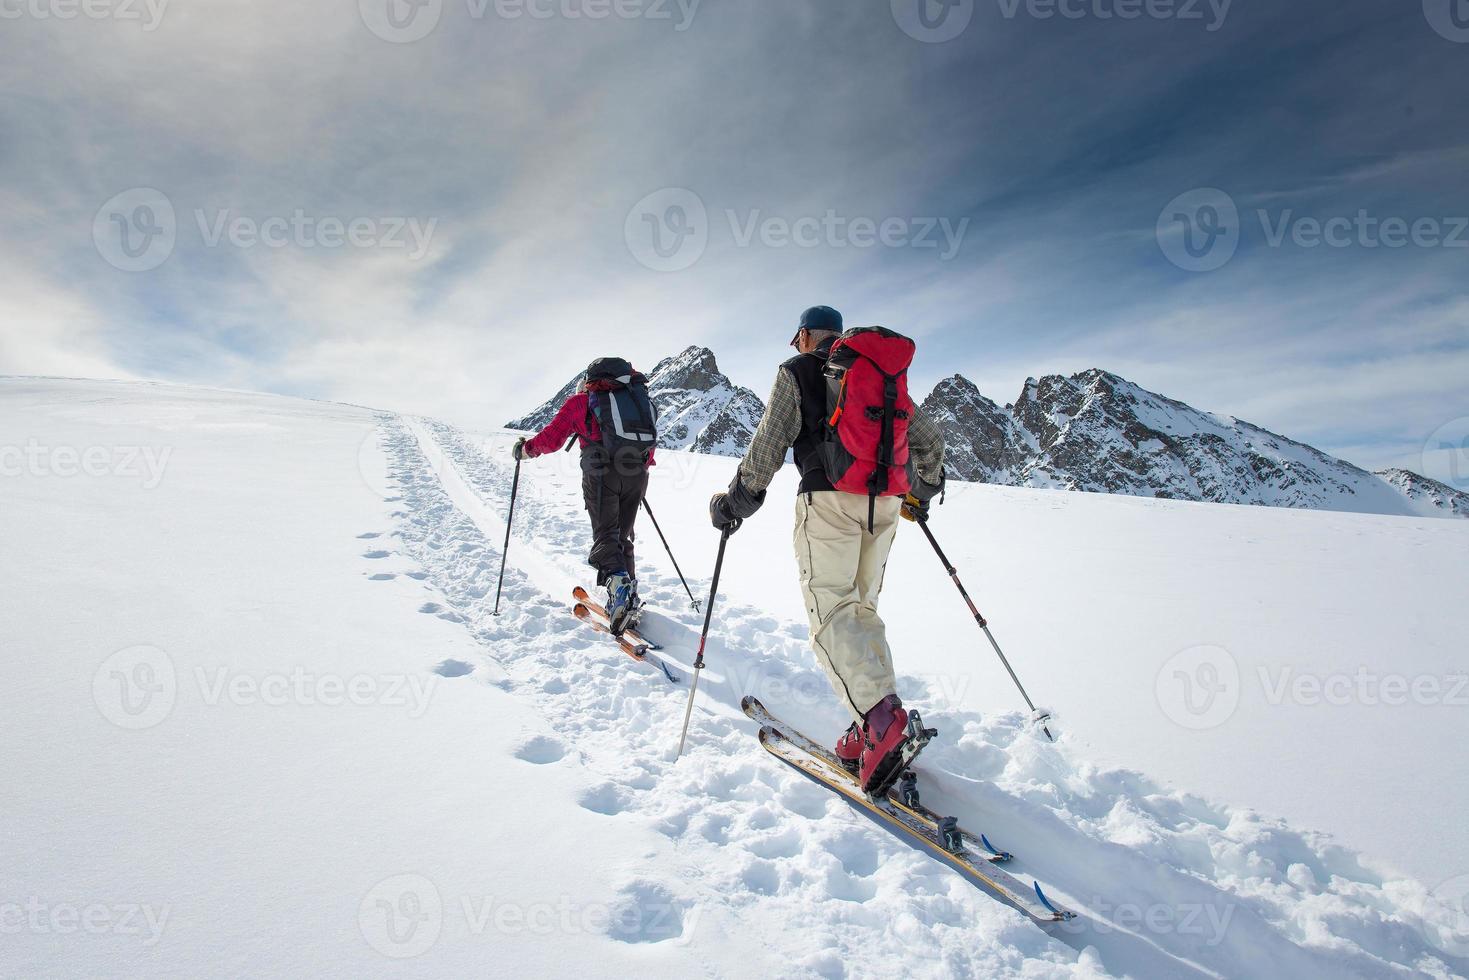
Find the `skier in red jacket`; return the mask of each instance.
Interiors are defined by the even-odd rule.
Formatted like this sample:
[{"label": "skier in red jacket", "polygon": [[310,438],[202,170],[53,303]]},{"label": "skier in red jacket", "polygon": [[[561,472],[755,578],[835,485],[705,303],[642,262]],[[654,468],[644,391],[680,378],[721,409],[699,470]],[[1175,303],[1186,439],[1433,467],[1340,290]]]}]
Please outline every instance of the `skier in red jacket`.
[{"label": "skier in red jacket", "polygon": [[646,379],[621,358],[600,358],[592,363],[576,393],[567,399],[550,423],[535,436],[518,440],[513,450],[516,459],[540,457],[575,442],[580,447],[584,502],[592,524],[593,542],[588,561],[598,572],[597,583],[608,590],[607,611],[615,635],[636,624],[641,605],[637,592],[634,547],[636,518],[646,491],[656,443],[656,412],[647,393]]}]

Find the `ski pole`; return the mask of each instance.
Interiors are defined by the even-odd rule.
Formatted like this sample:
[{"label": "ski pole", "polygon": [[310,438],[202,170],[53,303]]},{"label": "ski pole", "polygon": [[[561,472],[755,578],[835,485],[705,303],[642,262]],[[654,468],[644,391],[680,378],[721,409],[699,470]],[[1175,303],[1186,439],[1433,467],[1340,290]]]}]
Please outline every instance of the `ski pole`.
[{"label": "ski pole", "polygon": [[945,554],[925,521],[920,519],[917,522],[945,568],[992,647],[1022,695],[1032,713],[1032,722],[1040,726],[1050,741],[1055,740],[1046,723],[1052,719],[1049,714],[1038,711],[991,632],[986,620],[976,606],[958,576],[957,571]]},{"label": "ski pole", "polygon": [[498,616],[506,564],[511,535],[515,505],[518,492],[518,484],[522,460],[517,458],[514,471],[504,545],[502,549],[502,561],[497,588],[495,604],[493,615]]},{"label": "ski pole", "polygon": [[702,611],[698,600],[694,597],[688,584],[683,575],[650,505],[644,496],[642,504],[653,524],[686,591],[696,612]]},{"label": "ski pole", "polygon": [[704,652],[709,632],[727,543],[730,535],[740,525],[736,523],[733,527],[727,528],[722,532],[709,598],[709,607],[705,612],[705,619],[694,666],[694,678],[690,690],[681,736],[675,761],[680,758],[684,747],[700,673],[704,666]]}]

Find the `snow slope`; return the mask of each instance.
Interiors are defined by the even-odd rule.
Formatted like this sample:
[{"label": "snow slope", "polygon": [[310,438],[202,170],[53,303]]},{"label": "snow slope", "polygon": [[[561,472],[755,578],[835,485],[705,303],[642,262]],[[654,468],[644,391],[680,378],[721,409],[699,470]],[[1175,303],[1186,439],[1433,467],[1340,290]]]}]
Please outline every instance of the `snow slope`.
[{"label": "snow slope", "polygon": [[[10,605],[0,739],[9,832],[0,841],[0,975],[535,975],[892,976],[1388,976],[1464,974],[1469,925],[1453,904],[1469,852],[1455,825],[1467,799],[1455,759],[1422,746],[1464,744],[1466,711],[1448,706],[1269,704],[1253,669],[1367,667],[1418,675],[1462,669],[1463,534],[1457,523],[1268,510],[988,487],[952,492],[935,525],[1033,691],[1058,709],[1069,733],[1059,746],[1035,741],[921,538],[905,532],[894,554],[885,602],[907,695],[945,735],[924,757],[927,802],[989,832],[1084,918],[1043,931],[764,756],[736,704],[748,692],[820,735],[842,724],[805,644],[785,507],[775,502],[734,539],[686,759],[672,763],[684,694],[564,615],[586,543],[573,460],[559,454],[525,466],[501,617],[493,616],[511,439],[333,405],[162,386],[0,379],[0,446],[44,443],[43,463],[2,481],[0,591]],[[701,511],[735,461],[672,451],[661,458],[650,495],[687,571],[702,582],[714,548]],[[647,628],[686,669],[699,625],[653,536],[643,542],[643,578],[656,609]],[[118,929],[66,932],[43,914],[5,917],[5,901],[46,908],[141,905],[169,912],[157,941]],[[1192,711],[1165,683],[1201,665],[1176,656],[1208,642],[1239,668],[1234,712]],[[56,473],[66,447],[171,449],[161,480]],[[317,682],[266,704],[249,687],[302,671]],[[337,705],[323,677],[365,694]]]}]

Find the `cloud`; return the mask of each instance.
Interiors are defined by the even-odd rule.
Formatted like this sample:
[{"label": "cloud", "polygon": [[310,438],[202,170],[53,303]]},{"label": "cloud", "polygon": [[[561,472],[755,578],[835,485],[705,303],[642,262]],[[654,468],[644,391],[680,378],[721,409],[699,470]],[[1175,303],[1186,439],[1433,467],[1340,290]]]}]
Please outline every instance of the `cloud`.
[{"label": "cloud", "polygon": [[[734,379],[764,392],[799,310],[818,301],[841,307],[853,323],[881,322],[921,338],[920,384],[961,369],[1004,403],[1030,374],[1104,366],[1179,398],[1329,444],[1405,446],[1446,414],[1469,414],[1455,381],[1465,339],[1461,255],[1267,248],[1255,232],[1220,273],[1190,277],[1164,260],[1152,231],[1164,203],[1187,189],[1219,185],[1249,210],[1444,216],[1461,210],[1466,107],[1442,96],[1463,60],[1410,9],[1389,11],[1366,0],[1234,6],[1219,31],[1177,21],[1040,20],[981,4],[968,31],[946,44],[922,44],[903,33],[885,4],[705,2],[685,9],[693,19],[499,17],[463,0],[445,0],[437,28],[417,43],[392,44],[372,34],[355,5],[179,0],[152,32],[118,22],[7,20],[0,80],[15,97],[0,108],[6,223],[0,230],[0,261],[16,280],[3,302],[2,369],[138,375],[338,398],[489,426],[524,411],[593,356],[620,350],[644,365],[694,342],[712,346]],[[174,252],[153,272],[123,273],[104,262],[90,236],[98,206],[129,187],[158,187],[179,216]],[[299,215],[311,221],[413,219],[434,230],[422,256],[391,248],[211,244],[201,228],[238,220],[254,226]],[[659,273],[640,265],[623,234],[629,208],[659,188],[689,188],[708,209],[708,247],[685,272]],[[739,241],[750,221],[798,222],[826,217],[967,222],[961,248],[947,261],[920,247],[859,247],[840,234],[807,247]]]}]

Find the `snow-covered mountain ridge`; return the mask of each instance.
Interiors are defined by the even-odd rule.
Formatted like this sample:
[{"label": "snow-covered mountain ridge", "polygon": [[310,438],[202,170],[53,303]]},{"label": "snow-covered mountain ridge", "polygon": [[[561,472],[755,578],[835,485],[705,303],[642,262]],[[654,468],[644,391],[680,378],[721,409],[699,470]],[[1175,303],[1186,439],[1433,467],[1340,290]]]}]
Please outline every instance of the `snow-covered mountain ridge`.
[{"label": "snow-covered mountain ridge", "polygon": [[967,481],[1210,502],[1423,516],[1469,516],[1469,494],[1403,469],[1372,473],[1319,450],[1234,417],[1205,412],[1143,388],[1112,373],[1095,369],[1068,377],[1054,375],[1029,380],[1014,404],[1000,407],[959,374],[940,382],[922,405],[944,431],[948,448],[945,464],[951,474]]}]

